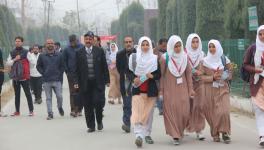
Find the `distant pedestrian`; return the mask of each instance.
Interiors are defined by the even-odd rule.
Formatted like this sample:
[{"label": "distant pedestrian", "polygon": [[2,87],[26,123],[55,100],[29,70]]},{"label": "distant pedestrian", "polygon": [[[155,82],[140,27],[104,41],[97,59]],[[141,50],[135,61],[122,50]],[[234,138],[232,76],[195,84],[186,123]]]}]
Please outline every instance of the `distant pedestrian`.
[{"label": "distant pedestrian", "polygon": [[6,115],[2,112],[1,102],[3,101],[1,101],[2,97],[2,88],[4,80],[4,69],[3,58],[2,49],[0,49],[0,117],[4,117],[8,116]]}]

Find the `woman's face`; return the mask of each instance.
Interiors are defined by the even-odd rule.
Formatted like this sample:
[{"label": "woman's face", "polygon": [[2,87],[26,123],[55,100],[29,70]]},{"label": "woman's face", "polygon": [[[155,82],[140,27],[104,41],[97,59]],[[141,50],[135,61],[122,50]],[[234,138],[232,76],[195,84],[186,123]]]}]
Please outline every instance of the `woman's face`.
[{"label": "woman's face", "polygon": [[197,50],[199,46],[199,39],[196,37],[192,39],[192,41],[191,46],[193,50]]},{"label": "woman's face", "polygon": [[145,40],[145,41],[142,42],[141,47],[143,53],[147,53],[148,52],[150,47],[149,42]]},{"label": "woman's face", "polygon": [[174,52],[176,53],[180,53],[182,48],[181,49],[182,45],[181,42],[177,42],[174,47]]},{"label": "woman's face", "polygon": [[116,50],[116,47],[113,43],[111,46],[111,50],[114,51]]},{"label": "woman's face", "polygon": [[210,43],[209,46],[209,51],[213,56],[216,52],[216,48],[214,44],[212,43]]},{"label": "woman's face", "polygon": [[262,30],[260,30],[259,35],[258,35],[261,42],[264,42],[264,29]]}]

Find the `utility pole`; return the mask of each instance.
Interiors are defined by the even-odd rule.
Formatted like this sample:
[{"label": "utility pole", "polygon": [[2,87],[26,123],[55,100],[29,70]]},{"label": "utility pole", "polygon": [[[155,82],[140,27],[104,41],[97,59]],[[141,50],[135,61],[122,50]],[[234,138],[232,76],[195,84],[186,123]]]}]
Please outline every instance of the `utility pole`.
[{"label": "utility pole", "polygon": [[45,26],[47,22],[46,23],[47,19],[47,0],[42,0],[44,8],[44,15],[43,20],[44,18],[43,23]]},{"label": "utility pole", "polygon": [[79,0],[76,0],[77,6],[77,12],[78,26],[79,32],[79,36],[81,36],[81,27],[80,18],[79,5]]},{"label": "utility pole", "polygon": [[51,3],[54,3],[56,1],[54,0],[48,0],[48,14],[47,25],[46,38],[46,40],[49,36],[49,28],[50,24],[49,26],[50,22],[50,15]]},{"label": "utility pole", "polygon": [[25,22],[26,24],[25,17],[25,0],[21,0],[21,22],[23,30],[24,33],[25,30]]}]

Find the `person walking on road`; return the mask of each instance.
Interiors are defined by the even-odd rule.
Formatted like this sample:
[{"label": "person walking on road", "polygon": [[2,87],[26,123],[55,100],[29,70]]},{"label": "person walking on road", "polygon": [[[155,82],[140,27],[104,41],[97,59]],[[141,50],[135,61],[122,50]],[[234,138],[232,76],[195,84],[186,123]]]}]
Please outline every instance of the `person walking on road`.
[{"label": "person walking on road", "polygon": [[94,33],[89,30],[84,36],[85,47],[81,48],[76,54],[76,69],[74,77],[74,86],[80,93],[82,98],[82,102],[84,106],[86,122],[88,128],[87,133],[95,132],[96,123],[95,125],[95,117],[97,122],[97,128],[99,131],[103,130],[103,109],[105,101],[105,86],[108,86],[110,82],[108,68],[104,51],[103,49],[96,46],[93,46],[94,42]]},{"label": "person walking on road", "polygon": [[64,70],[64,62],[62,54],[60,52],[56,52],[53,39],[47,39],[46,42],[46,52],[40,55],[38,60],[37,63],[37,69],[39,72],[43,77],[43,86],[45,91],[46,97],[47,109],[48,115],[47,120],[52,120],[54,116],[53,114],[52,107],[52,92],[53,90],[55,94],[57,99],[57,107],[60,115],[64,117],[63,102],[62,89],[62,85],[61,83]]},{"label": "person walking on road", "polygon": [[1,93],[2,95],[2,88],[4,80],[4,71],[3,56],[2,49],[0,49],[0,117],[6,117],[7,115],[2,112],[1,101],[2,103],[1,99],[2,97]]},{"label": "person walking on road", "polygon": [[120,76],[120,91],[122,96],[123,102],[123,120],[122,131],[123,129],[126,133],[130,133],[131,121],[130,123],[131,111],[131,105],[132,93],[131,93],[133,78],[133,72],[129,70],[128,62],[131,54],[136,52],[136,50],[134,47],[134,42],[132,37],[130,36],[126,36],[124,39],[124,44],[125,48],[117,53],[116,60],[116,66]]},{"label": "person walking on road", "polygon": [[29,116],[34,116],[34,108],[32,100],[32,96],[30,90],[30,85],[29,81],[30,77],[30,67],[28,59],[28,50],[27,50],[23,48],[23,44],[24,40],[23,37],[16,37],[15,40],[15,49],[11,51],[7,59],[7,66],[11,66],[10,78],[13,80],[13,85],[15,93],[15,103],[16,111],[10,116],[20,116],[20,101],[21,85],[23,89],[26,96],[27,101],[29,109]]}]

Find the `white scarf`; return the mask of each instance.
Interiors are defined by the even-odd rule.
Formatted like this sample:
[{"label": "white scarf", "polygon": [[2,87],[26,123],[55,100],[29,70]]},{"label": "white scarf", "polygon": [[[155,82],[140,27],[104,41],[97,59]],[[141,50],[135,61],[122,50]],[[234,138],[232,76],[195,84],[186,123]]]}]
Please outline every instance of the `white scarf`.
[{"label": "white scarf", "polygon": [[[211,69],[218,70],[216,69],[223,70],[224,68],[224,67],[222,63],[221,57],[223,54],[223,49],[219,41],[212,39],[214,40],[210,40],[208,44],[208,52],[206,57],[204,58],[203,65],[208,68]],[[216,50],[215,54],[210,53],[209,49],[209,45],[212,44],[214,44],[215,48],[216,46]]]},{"label": "white scarf", "polygon": [[[181,77],[182,75],[185,71],[187,67],[188,62],[188,58],[186,53],[184,52],[183,43],[180,37],[175,35],[172,35],[168,41],[167,46],[167,51],[169,56],[168,67],[169,71],[176,77]],[[179,53],[175,53],[174,48],[176,44],[176,43],[180,42],[181,44],[181,52]],[[167,53],[163,54],[163,57],[166,61],[166,54]],[[175,65],[174,63],[175,61]],[[177,64],[177,68],[176,66]]]},{"label": "white scarf", "polygon": [[[198,34],[193,33],[189,35],[186,42],[186,47],[187,53],[189,57],[190,64],[191,64],[193,68],[196,68],[199,64],[202,59],[203,61],[204,56],[204,52],[202,50],[202,43],[200,38]],[[199,42],[199,47],[195,50],[193,49],[191,45],[192,45],[192,41],[194,38],[198,38]]]},{"label": "white scarf", "polygon": [[[136,52],[137,57],[136,62],[137,64],[135,69],[135,75],[140,76],[147,75],[145,74],[151,73],[157,70],[158,68],[158,59],[156,55],[154,55],[153,50],[152,43],[150,39],[150,38],[144,36],[139,39],[139,41],[137,49],[137,54]],[[149,44],[149,49],[146,53],[142,51],[141,46],[144,41],[147,41]],[[132,71],[134,71],[133,68],[132,55],[130,55],[129,62],[129,69]]]},{"label": "white scarf", "polygon": [[[264,50],[264,42],[262,42],[259,38],[259,32],[262,30],[264,30],[264,25],[263,25],[259,27],[257,31],[256,42],[256,52],[254,57],[255,67],[257,68],[261,67],[261,63],[262,57]],[[254,77],[254,84],[258,84],[257,83],[259,80],[259,75],[260,75],[264,76],[261,74],[255,74]]]},{"label": "white scarf", "polygon": [[[110,47],[110,54],[109,58],[111,61],[112,63],[112,61],[116,61],[116,56],[118,51],[118,47],[116,43],[112,43]],[[114,45],[116,49],[115,50],[114,52],[111,47],[113,46]]]}]

